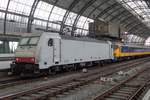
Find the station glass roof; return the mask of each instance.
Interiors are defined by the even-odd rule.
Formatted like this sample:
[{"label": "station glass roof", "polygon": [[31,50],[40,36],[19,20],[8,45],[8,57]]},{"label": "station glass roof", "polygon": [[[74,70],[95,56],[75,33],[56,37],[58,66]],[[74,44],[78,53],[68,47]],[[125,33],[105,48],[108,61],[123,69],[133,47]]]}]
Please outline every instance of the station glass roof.
[{"label": "station glass roof", "polygon": [[[150,18],[150,13],[149,4],[148,0],[1,0],[0,7],[0,19],[11,22],[15,22],[20,24],[20,26],[24,25],[28,29],[30,25],[34,24],[35,25],[39,25],[43,27],[47,30],[56,30],[60,31],[65,27],[70,27],[74,28],[75,26],[76,33],[77,33],[84,34],[82,35],[88,34],[88,25],[89,23],[94,21],[95,17],[104,19],[107,21],[117,20],[118,21],[132,32],[132,31],[136,34],[147,37],[147,35],[150,29],[149,28],[145,26],[145,24],[149,26]],[[143,40],[136,37],[135,36],[137,42],[137,40],[141,41]],[[133,40],[134,35],[132,35],[130,40]],[[131,20],[134,20],[134,24],[132,24]],[[119,2],[120,4],[117,3]],[[136,16],[137,18],[134,17]]]},{"label": "station glass roof", "polygon": [[129,12],[130,11],[135,15],[143,22],[149,26],[150,18],[150,9],[147,2],[144,0],[117,0],[120,1],[122,5],[124,5],[127,9],[128,7]]}]

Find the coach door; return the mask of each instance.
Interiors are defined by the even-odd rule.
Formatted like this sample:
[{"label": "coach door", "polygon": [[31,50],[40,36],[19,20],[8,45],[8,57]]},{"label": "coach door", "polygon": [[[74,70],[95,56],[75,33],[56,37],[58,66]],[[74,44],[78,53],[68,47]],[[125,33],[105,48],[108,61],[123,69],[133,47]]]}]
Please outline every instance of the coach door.
[{"label": "coach door", "polygon": [[60,62],[60,52],[61,54],[60,48],[61,50],[60,45],[60,39],[59,38],[55,38],[54,41],[54,56],[53,54],[54,58],[54,62],[55,64],[59,64]]}]

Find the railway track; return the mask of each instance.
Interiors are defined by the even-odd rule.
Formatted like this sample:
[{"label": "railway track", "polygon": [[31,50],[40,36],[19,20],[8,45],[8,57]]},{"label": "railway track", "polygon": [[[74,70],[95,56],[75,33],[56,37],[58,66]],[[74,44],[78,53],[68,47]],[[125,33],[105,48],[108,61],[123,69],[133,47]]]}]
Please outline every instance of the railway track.
[{"label": "railway track", "polygon": [[[28,83],[39,81],[41,81],[46,80],[42,77],[33,78],[27,79],[23,79],[19,77],[8,77],[5,79],[0,80],[0,89],[6,88],[9,87],[23,84]],[[131,64],[135,62],[139,62],[138,61],[142,63],[143,60],[143,62],[147,60],[149,58],[143,58],[141,59],[137,59],[132,61],[128,61],[124,62],[114,63],[110,66],[110,65],[106,66],[108,65],[104,65],[107,67],[110,67],[113,66],[111,67],[115,66],[113,67],[125,66]],[[63,75],[67,75],[75,73],[78,73],[76,72],[68,72],[66,73],[62,73],[58,75],[52,76],[48,76],[49,79],[51,79],[59,77]],[[89,68],[89,70],[92,70],[96,68],[94,68]],[[103,67],[102,70],[103,72],[103,68],[105,70],[106,69],[108,69]],[[95,74],[97,73],[96,71],[96,73],[93,73],[89,75]],[[98,70],[98,72],[98,74],[99,72]],[[97,69],[97,66],[96,67]]]},{"label": "railway track", "polygon": [[147,68],[143,70],[134,75],[119,83],[103,93],[95,97],[93,100],[138,100],[139,96],[142,94],[145,89],[146,85],[149,83],[150,79],[149,80],[150,74],[149,75],[150,71],[150,67],[148,70]]},{"label": "railway track", "polygon": [[71,80],[64,80],[60,82],[55,82],[57,83],[53,84],[48,83],[40,87],[32,88],[33,89],[23,91],[8,95],[1,96],[0,99],[1,100],[21,100],[19,99],[24,100],[41,100],[46,99],[50,97],[53,97],[59,94],[62,94],[67,91],[72,90],[76,88],[87,84],[98,79],[99,79],[99,77],[110,75],[121,70],[124,70],[132,67],[136,67],[137,65],[142,64],[148,60],[146,59],[145,59],[141,61],[140,60],[130,63],[132,62],[128,63],[120,64],[117,66],[113,66],[112,69],[114,70],[109,70],[108,72],[108,68],[103,68],[106,70],[101,70],[101,74],[100,71],[97,71],[97,72],[86,75],[84,75],[81,77],[77,77]]},{"label": "railway track", "polygon": [[[37,81],[40,81],[41,80],[42,82],[43,78],[44,77],[33,78],[27,79],[23,79],[19,77],[8,77],[5,79],[1,79],[0,82],[0,89],[4,89],[2,88],[13,86],[22,84],[29,83]],[[142,61],[142,60],[144,61],[149,58],[141,58],[143,59],[138,59],[131,61],[127,61],[122,63],[122,62],[113,63],[112,65],[120,66],[120,65],[124,66],[137,61]],[[64,77],[64,75],[68,75],[74,73],[78,73],[76,72],[68,72],[66,73],[62,73],[59,75],[51,76],[49,77],[48,75],[48,78],[56,78],[63,75]],[[88,69],[92,70],[95,68],[90,68]],[[109,65],[104,65],[107,67],[108,66],[109,68]]]}]

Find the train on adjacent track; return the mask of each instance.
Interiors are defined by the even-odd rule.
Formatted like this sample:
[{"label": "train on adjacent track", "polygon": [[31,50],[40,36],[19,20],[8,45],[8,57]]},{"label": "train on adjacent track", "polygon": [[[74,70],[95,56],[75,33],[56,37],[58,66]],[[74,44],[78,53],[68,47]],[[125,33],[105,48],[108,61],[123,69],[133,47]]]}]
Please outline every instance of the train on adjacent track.
[{"label": "train on adjacent track", "polygon": [[86,37],[78,38],[80,37],[74,37],[62,35],[60,35],[57,33],[52,33],[44,32],[46,33],[36,34],[31,34],[22,36],[22,38],[20,42],[18,47],[15,52],[15,59],[11,64],[11,72],[14,74],[29,74],[33,73],[37,74],[43,72],[50,73],[71,69],[76,69],[79,67],[87,66],[95,64],[99,64],[105,61],[115,61],[119,59],[129,58],[134,57],[145,56],[150,55],[150,47],[144,46],[132,46],[124,45],[120,43],[113,43],[110,41],[106,41],[93,39]]}]

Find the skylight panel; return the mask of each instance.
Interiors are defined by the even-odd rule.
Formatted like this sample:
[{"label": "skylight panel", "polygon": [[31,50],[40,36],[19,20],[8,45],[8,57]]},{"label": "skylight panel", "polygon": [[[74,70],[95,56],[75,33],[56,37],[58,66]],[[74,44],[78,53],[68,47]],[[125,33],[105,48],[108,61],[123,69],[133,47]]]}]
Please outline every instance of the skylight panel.
[{"label": "skylight panel", "polygon": [[147,25],[147,22],[145,21],[150,21],[149,19],[150,19],[149,13],[150,15],[150,10],[148,6],[145,1],[141,0],[143,1],[139,0],[118,0],[120,3],[124,5],[127,9],[141,20],[143,21],[141,22],[146,22]]},{"label": "skylight panel", "polygon": [[8,11],[14,12],[26,15],[29,15],[31,10],[32,5],[34,1],[35,0],[29,0],[23,1],[25,0],[11,0],[8,8]]},{"label": "skylight panel", "polygon": [[64,14],[65,16],[66,10],[61,8],[60,8],[56,6],[55,6],[50,17],[50,21],[56,21],[56,22],[64,20],[63,19]]},{"label": "skylight panel", "polygon": [[34,17],[37,17],[38,18],[47,20],[49,16],[51,10],[53,6],[53,5],[46,3],[42,1],[41,0],[38,4],[37,9],[35,11]]},{"label": "skylight panel", "polygon": [[8,0],[1,0],[0,7],[0,9],[5,10],[7,8]]}]

